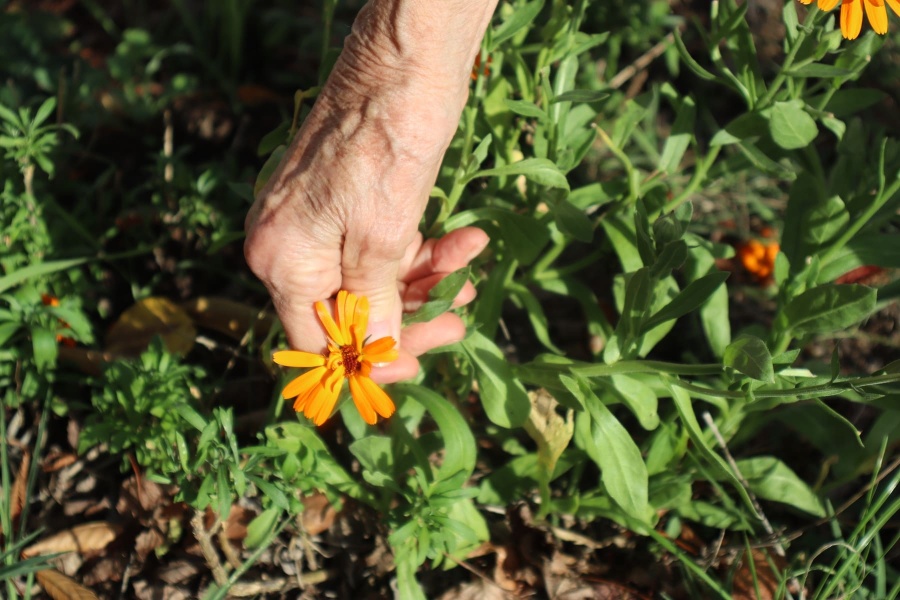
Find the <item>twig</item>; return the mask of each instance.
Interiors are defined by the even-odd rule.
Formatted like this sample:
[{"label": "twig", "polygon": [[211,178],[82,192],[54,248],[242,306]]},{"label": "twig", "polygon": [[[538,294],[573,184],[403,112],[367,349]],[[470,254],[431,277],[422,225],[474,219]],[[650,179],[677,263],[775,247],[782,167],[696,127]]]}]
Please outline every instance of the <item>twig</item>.
[{"label": "twig", "polygon": [[633,77],[639,72],[647,68],[651,62],[664,53],[674,41],[674,33],[670,33],[645,53],[639,57],[631,64],[617,73],[608,83],[609,89],[617,89]]},{"label": "twig", "polygon": [[277,578],[265,581],[235,583],[229,590],[229,597],[249,597],[267,593],[271,594],[288,591],[300,587],[322,583],[338,574],[332,570],[323,570],[303,574],[294,578]]},{"label": "twig", "polygon": [[773,544],[777,554],[782,557],[786,557],[786,553],[783,547],[777,539],[774,529],[766,517],[758,501],[750,488],[749,484],[742,474],[729,450],[723,437],[714,422],[709,412],[704,411],[702,416],[715,437],[729,465],[732,469],[739,482],[746,492],[751,501],[753,507],[759,516],[761,523],[767,534],[775,540]]},{"label": "twig", "polygon": [[[777,555],[786,558],[786,552],[782,543],[764,513],[755,495],[751,490],[748,482],[741,472],[729,450],[723,436],[715,424],[709,412],[704,410],[702,417],[718,442],[727,461],[741,485],[745,490],[754,508],[759,516],[763,527],[772,540],[772,545]],[[791,576],[790,583],[798,589],[801,599],[805,597],[804,589],[795,576]]]},{"label": "twig", "polygon": [[191,522],[193,531],[206,561],[207,565],[211,570],[214,580],[219,587],[223,587],[227,585],[228,581],[228,577],[221,563],[218,555],[211,541],[210,536],[203,523],[204,515],[203,511],[195,510]]},{"label": "twig", "polygon": [[240,567],[242,563],[238,555],[227,536],[225,527],[224,526],[219,529],[217,536],[218,543],[230,566],[236,569]]}]

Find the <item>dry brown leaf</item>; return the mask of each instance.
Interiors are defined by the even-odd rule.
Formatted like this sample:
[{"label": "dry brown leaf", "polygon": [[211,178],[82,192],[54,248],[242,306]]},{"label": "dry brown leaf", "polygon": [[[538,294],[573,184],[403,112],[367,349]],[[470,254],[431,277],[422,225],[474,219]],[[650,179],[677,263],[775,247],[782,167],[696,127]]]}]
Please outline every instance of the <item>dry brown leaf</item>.
[{"label": "dry brown leaf", "polygon": [[772,569],[772,563],[781,571],[786,565],[786,560],[782,557],[768,553],[762,549],[757,548],[752,550],[752,558],[753,562],[752,569],[745,553],[740,558],[741,562],[734,575],[732,587],[732,599],[737,600],[774,600],[779,586],[780,574]]},{"label": "dry brown leaf", "polygon": [[304,530],[310,535],[317,535],[329,529],[333,524],[337,514],[333,507],[324,494],[316,493],[302,498],[304,510],[301,516],[301,522]]},{"label": "dry brown leaf", "polygon": [[524,424],[525,430],[538,446],[538,462],[548,477],[552,477],[557,461],[568,445],[573,435],[574,429],[573,410],[567,410],[565,420],[556,411],[560,403],[546,390],[542,388],[528,393],[531,403],[531,409],[528,420]]},{"label": "dry brown leaf", "polygon": [[47,569],[36,572],[35,576],[38,583],[48,595],[54,600],[99,600],[97,595],[92,591],[78,583],[69,577],[53,569]]},{"label": "dry brown leaf", "polygon": [[25,549],[21,554],[25,558],[44,554],[73,552],[83,555],[94,553],[103,549],[120,533],[121,527],[112,523],[101,521],[97,521],[76,526],[44,538]]},{"label": "dry brown leaf", "polygon": [[60,362],[71,366],[88,375],[97,376],[101,376],[105,364],[115,358],[112,354],[80,347],[68,347],[60,344],[58,358]]},{"label": "dry brown leaf", "polygon": [[122,313],[110,329],[106,338],[106,351],[114,354],[126,356],[136,356],[146,349],[154,336],[161,336],[167,349],[171,352],[183,355],[188,353],[193,346],[197,334],[192,320],[186,311],[165,297],[150,297],[139,301]]},{"label": "dry brown leaf", "polygon": [[41,467],[42,471],[46,473],[54,473],[76,462],[78,458],[76,454],[69,452],[56,452],[49,455],[43,460]]},{"label": "dry brown leaf", "polygon": [[512,600],[518,597],[514,594],[506,592],[498,586],[480,579],[475,580],[463,583],[449,590],[439,597],[438,600]]},{"label": "dry brown leaf", "polygon": [[31,456],[26,450],[23,454],[19,468],[12,490],[10,513],[12,523],[16,524],[26,502],[26,497],[27,485]]},{"label": "dry brown leaf", "polygon": [[223,298],[211,297],[200,297],[181,305],[198,326],[215,330],[239,341],[252,327],[255,337],[260,338],[265,337],[273,325],[274,317],[271,312],[261,310],[257,307]]}]

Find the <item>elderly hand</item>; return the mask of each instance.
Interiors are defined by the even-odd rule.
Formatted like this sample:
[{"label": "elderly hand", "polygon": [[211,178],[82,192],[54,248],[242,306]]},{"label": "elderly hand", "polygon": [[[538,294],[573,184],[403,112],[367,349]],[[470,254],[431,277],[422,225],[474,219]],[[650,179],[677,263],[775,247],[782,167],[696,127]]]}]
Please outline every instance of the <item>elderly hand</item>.
[{"label": "elderly hand", "polygon": [[[415,0],[373,0],[361,11],[343,51],[314,106],[280,164],[256,200],[247,217],[245,253],[249,265],[268,288],[292,348],[316,352],[325,347],[325,335],[314,314],[313,303],[333,296],[341,288],[370,298],[370,336],[390,335],[398,339],[402,357],[372,373],[373,379],[385,383],[415,376],[418,366],[415,355],[460,339],[465,331],[459,318],[451,313],[400,331],[402,309],[413,310],[443,275],[464,266],[486,246],[487,236],[476,228],[464,228],[437,240],[423,241],[417,229],[444,154],[454,134],[468,92],[469,72],[496,0],[450,0],[424,4]],[[474,298],[474,288],[467,283],[455,302],[459,306]]]}]

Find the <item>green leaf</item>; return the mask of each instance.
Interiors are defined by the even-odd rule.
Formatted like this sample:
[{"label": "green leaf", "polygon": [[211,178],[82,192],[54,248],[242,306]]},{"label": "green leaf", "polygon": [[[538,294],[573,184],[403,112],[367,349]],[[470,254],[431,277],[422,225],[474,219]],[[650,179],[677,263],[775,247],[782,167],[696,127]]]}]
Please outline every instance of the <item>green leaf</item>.
[{"label": "green leaf", "polygon": [[570,101],[577,103],[588,103],[597,102],[607,98],[611,95],[604,91],[584,89],[573,89],[558,95],[551,100],[551,104]]},{"label": "green leaf", "polygon": [[556,200],[549,200],[548,203],[551,212],[561,232],[574,238],[579,241],[587,243],[592,241],[593,237],[593,225],[591,221],[583,212],[573,205],[565,198],[560,198]]},{"label": "green leaf", "polygon": [[685,96],[678,109],[677,115],[668,138],[665,143],[657,168],[661,171],[672,174],[678,171],[683,157],[689,146],[694,134],[694,126],[696,115],[696,106],[690,96]]},{"label": "green leaf", "polygon": [[89,258],[72,259],[58,260],[34,264],[28,266],[17,270],[0,278],[0,294],[14,286],[26,280],[38,277],[59,271],[68,269],[87,262]]},{"label": "green leaf", "polygon": [[804,109],[804,103],[799,100],[785,102],[776,102],[771,110],[771,117],[769,121],[769,131],[776,144],[785,149],[798,149],[807,146],[816,138],[818,131],[815,121]]},{"label": "green leaf", "polygon": [[402,325],[406,326],[414,323],[427,322],[448,311],[452,306],[454,300],[468,280],[471,269],[467,266],[446,276],[429,291],[429,300],[422,305],[415,313],[404,316]]},{"label": "green leaf", "polygon": [[809,63],[799,67],[788,69],[787,74],[794,77],[809,78],[825,79],[841,77],[846,77],[853,74],[853,71],[827,64],[821,63]]},{"label": "green leaf", "polygon": [[635,375],[623,374],[614,374],[599,380],[617,400],[627,406],[636,417],[643,428],[648,431],[657,428],[660,422],[658,411],[658,398],[652,387]]},{"label": "green leaf", "polygon": [[549,322],[540,303],[535,295],[526,287],[520,284],[513,282],[509,288],[514,298],[518,300],[523,306],[527,312],[528,318],[540,343],[553,352],[561,355],[565,353],[555,345],[552,341],[549,334]]},{"label": "green leaf", "polygon": [[752,112],[741,114],[713,136],[710,142],[710,146],[719,146],[737,143],[746,139],[759,137],[767,130],[769,120],[768,113]]},{"label": "green leaf", "polygon": [[547,113],[542,109],[533,103],[525,100],[514,100],[504,99],[504,103],[508,109],[517,114],[522,116],[536,118],[540,120],[544,120],[547,119]]},{"label": "green leaf", "polygon": [[203,431],[207,426],[207,421],[192,407],[183,403],[177,405],[176,410],[183,419],[199,431]]},{"label": "green leaf", "polygon": [[740,336],[726,347],[723,358],[723,365],[732,368],[745,375],[754,379],[767,382],[774,382],[774,369],[771,355],[764,341],[754,336],[745,334]]},{"label": "green leaf", "polygon": [[576,434],[585,451],[601,470],[601,479],[608,494],[626,513],[646,523],[653,517],[648,500],[648,473],[640,451],[629,433],[594,393],[584,378],[563,375],[559,378],[571,393],[581,398],[588,408],[587,412],[579,413],[576,417]]},{"label": "green leaf", "polygon": [[825,107],[825,111],[833,114],[837,117],[844,117],[852,115],[876,105],[887,97],[887,94],[881,90],[869,89],[842,89],[836,91],[831,97]]},{"label": "green leaf", "polygon": [[855,237],[826,263],[822,264],[818,277],[819,283],[830,282],[858,267],[869,265],[874,265],[886,268],[900,268],[900,245],[895,234],[886,233],[884,234],[870,234]]},{"label": "green leaf", "polygon": [[444,454],[435,482],[447,480],[464,472],[466,480],[474,471],[477,451],[475,439],[469,426],[457,408],[440,395],[422,386],[409,384],[400,384],[393,387],[392,392],[400,395],[404,395],[423,406],[432,417],[440,430],[444,445]]},{"label": "green leaf", "polygon": [[672,394],[673,404],[695,447],[704,457],[713,468],[715,478],[729,481],[741,497],[746,507],[755,518],[760,518],[747,491],[735,475],[726,461],[715,451],[711,448],[698,423],[690,395],[675,383],[670,383],[669,388]]},{"label": "green leaf", "polygon": [[286,145],[279,145],[267,159],[258,173],[253,189],[253,193],[254,197],[258,195],[265,186],[270,178],[277,168],[287,149]]},{"label": "green leaf", "polygon": [[674,40],[676,49],[684,64],[697,76],[704,80],[711,81],[716,81],[717,76],[703,68],[692,56],[682,40],[680,30],[676,29],[674,32],[675,36]]},{"label": "green leaf", "polygon": [[726,281],[731,273],[720,271],[714,271],[690,283],[659,311],[643,322],[641,329],[642,334],[657,326],[668,321],[676,319],[698,308],[711,297],[715,290]]},{"label": "green leaf", "polygon": [[860,285],[840,285],[826,284],[808,290],[791,300],[784,309],[783,314],[789,328],[797,335],[813,333],[831,333],[857,324],[874,311],[877,293],[875,289]]},{"label": "green leaf", "polygon": [[476,331],[458,345],[465,351],[475,368],[476,376],[480,386],[480,397],[486,413],[491,422],[505,428],[519,427],[524,423],[530,410],[530,401],[522,384],[514,378],[509,364],[496,344]]},{"label": "green leaf", "polygon": [[35,365],[38,370],[42,372],[55,364],[58,353],[58,345],[56,339],[56,333],[52,330],[40,327],[31,330],[32,342]]},{"label": "green leaf", "polygon": [[542,9],[544,4],[543,0],[535,0],[535,1],[518,6],[512,11],[508,19],[507,19],[493,31],[492,42],[493,48],[497,48],[502,43],[511,38],[522,29],[530,25]]},{"label": "green leaf", "polygon": [[34,127],[41,125],[52,113],[56,105],[56,98],[51,96],[46,99],[37,110],[31,124]]},{"label": "green leaf", "polygon": [[493,176],[497,177],[515,175],[522,175],[534,182],[544,186],[569,190],[569,184],[565,176],[552,161],[545,158],[528,158],[515,163],[491,169],[483,170],[474,174],[470,179]]},{"label": "green leaf", "polygon": [[824,517],[826,513],[822,502],[809,486],[803,481],[786,465],[780,460],[774,457],[762,456],[736,461],[738,469],[747,481],[751,490],[756,496],[764,499],[783,503],[817,517]]},{"label": "green leaf", "polygon": [[282,510],[276,507],[271,507],[261,513],[250,522],[247,526],[247,533],[243,544],[248,548],[256,548],[266,541],[269,536],[274,530]]}]

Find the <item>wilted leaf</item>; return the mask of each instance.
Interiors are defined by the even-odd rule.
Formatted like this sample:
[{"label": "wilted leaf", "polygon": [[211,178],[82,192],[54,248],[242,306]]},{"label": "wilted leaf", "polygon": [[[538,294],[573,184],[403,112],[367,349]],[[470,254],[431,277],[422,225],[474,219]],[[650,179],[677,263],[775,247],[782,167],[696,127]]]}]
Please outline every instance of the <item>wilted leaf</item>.
[{"label": "wilted leaf", "polygon": [[532,404],[528,419],[524,424],[525,430],[538,446],[538,462],[545,480],[549,482],[553,475],[559,457],[567,447],[574,431],[573,410],[567,410],[565,419],[558,414],[556,410],[559,404],[553,396],[544,388],[527,393]]},{"label": "wilted leaf", "polygon": [[27,450],[23,455],[15,481],[13,485],[10,512],[10,521],[14,524],[16,524],[26,502],[26,496],[28,475],[31,457]]},{"label": "wilted leaf", "polygon": [[199,297],[181,305],[197,326],[215,330],[236,340],[241,340],[250,328],[258,340],[267,335],[273,324],[275,319],[272,313],[244,303],[217,297]]},{"label": "wilted leaf", "polygon": [[160,336],[169,352],[183,355],[190,351],[194,343],[196,332],[193,321],[184,309],[164,297],[149,297],[139,301],[120,315],[119,319],[112,325],[106,339],[106,350],[114,355],[137,356],[148,347],[153,337]]},{"label": "wilted leaf", "polygon": [[53,600],[98,600],[98,596],[94,592],[78,583],[69,577],[52,568],[46,570],[38,571],[35,575],[38,583]]},{"label": "wilted leaf", "polygon": [[121,527],[115,524],[103,521],[97,521],[79,525],[44,538],[22,551],[22,557],[29,557],[44,554],[73,552],[83,555],[94,553],[103,549],[120,533]]},{"label": "wilted leaf", "polygon": [[329,529],[333,524],[337,514],[333,506],[324,494],[320,493],[315,493],[301,499],[305,509],[301,515],[301,521],[303,529],[308,535],[317,535]]}]

